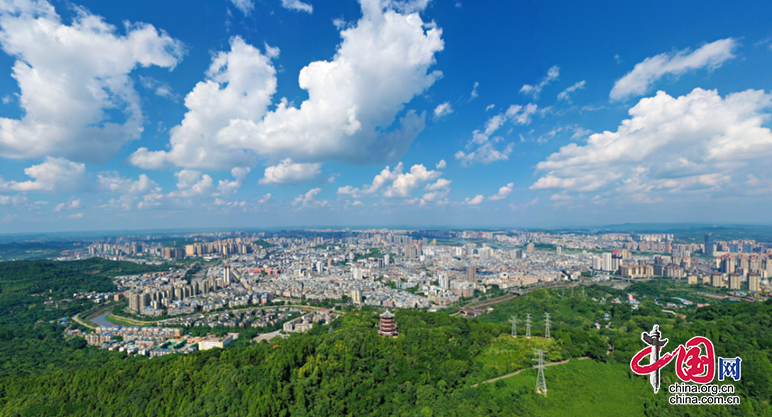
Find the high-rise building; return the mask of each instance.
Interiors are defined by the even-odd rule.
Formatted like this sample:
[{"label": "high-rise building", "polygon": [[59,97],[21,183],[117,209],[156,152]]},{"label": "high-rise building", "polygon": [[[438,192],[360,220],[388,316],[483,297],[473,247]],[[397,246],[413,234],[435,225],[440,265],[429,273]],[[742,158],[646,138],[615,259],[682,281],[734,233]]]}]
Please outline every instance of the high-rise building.
[{"label": "high-rise building", "polygon": [[735,272],[736,266],[736,261],[734,257],[730,255],[725,255],[721,260],[720,271],[727,274]]},{"label": "high-rise building", "polygon": [[532,243],[528,243],[526,247],[526,251],[530,253],[535,251],[535,247],[534,243],[530,242]]},{"label": "high-rise building", "polygon": [[711,275],[711,285],[714,287],[723,287],[724,285],[724,278],[723,274],[717,273],[715,273]]},{"label": "high-rise building", "polygon": [[602,260],[601,257],[596,256],[592,256],[592,269],[597,270],[602,270],[603,268]]},{"label": "high-rise building", "polygon": [[741,285],[742,275],[737,273],[733,273],[729,275],[729,279],[730,289],[734,289],[737,290],[741,289]]},{"label": "high-rise building", "polygon": [[612,254],[610,253],[603,253],[602,256],[602,270],[607,271],[612,271]]},{"label": "high-rise building", "polygon": [[449,288],[449,280],[447,275],[443,273],[444,274],[439,274],[438,282],[440,287],[440,288],[447,289]]},{"label": "high-rise building", "polygon": [[556,250],[557,255],[561,255],[562,253],[562,247],[557,245]]},{"label": "high-rise building", "polygon": [[756,274],[751,274],[748,279],[748,290],[750,291],[759,292],[760,290],[760,275]]},{"label": "high-rise building", "polygon": [[476,281],[476,267],[471,265],[470,265],[468,266],[467,267],[466,274],[466,278],[468,282],[472,282]]},{"label": "high-rise building", "polygon": [[704,252],[705,254],[712,255],[714,252],[714,242],[712,233],[707,232],[709,233],[705,233]]}]

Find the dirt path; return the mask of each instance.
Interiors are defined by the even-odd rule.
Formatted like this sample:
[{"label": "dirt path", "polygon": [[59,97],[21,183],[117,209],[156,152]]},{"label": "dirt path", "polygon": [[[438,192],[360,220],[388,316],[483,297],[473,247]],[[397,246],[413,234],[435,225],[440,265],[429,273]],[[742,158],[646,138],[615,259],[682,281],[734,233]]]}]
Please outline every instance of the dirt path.
[{"label": "dirt path", "polygon": [[[482,384],[488,383],[492,383],[502,379],[508,378],[516,375],[520,373],[526,369],[521,369],[521,370],[508,374],[488,380],[482,382]],[[544,364],[545,367],[559,365],[567,363],[571,360],[567,359],[562,361]],[[578,360],[590,359],[587,357],[575,358]],[[475,384],[471,387],[476,387],[480,384]],[[536,369],[536,366],[533,366],[532,369]]]}]

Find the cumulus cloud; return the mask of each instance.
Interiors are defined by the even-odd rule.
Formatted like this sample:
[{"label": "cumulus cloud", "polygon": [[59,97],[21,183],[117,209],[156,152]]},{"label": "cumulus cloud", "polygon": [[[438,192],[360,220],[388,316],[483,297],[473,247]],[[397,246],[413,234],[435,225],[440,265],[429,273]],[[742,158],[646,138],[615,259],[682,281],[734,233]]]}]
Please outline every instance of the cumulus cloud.
[{"label": "cumulus cloud", "polygon": [[434,111],[434,118],[437,119],[441,118],[453,112],[453,110],[449,102],[444,102],[436,107]]},{"label": "cumulus cloud", "polygon": [[106,172],[98,174],[97,185],[97,190],[104,193],[117,194],[138,194],[147,192],[159,186],[145,174],[141,174],[137,180],[132,180],[128,178],[121,177],[118,172]]},{"label": "cumulus cloud", "polygon": [[738,41],[732,38],[727,38],[707,44],[690,53],[689,49],[671,53],[664,53],[648,58],[635,65],[634,69],[616,82],[610,93],[610,100],[621,100],[631,96],[639,96],[645,94],[651,85],[662,77],[669,74],[678,75],[691,70],[707,67],[712,70],[719,67],[726,61],[735,57],[733,52],[739,45]]},{"label": "cumulus cloud", "polygon": [[235,194],[243,185],[248,175],[251,170],[249,167],[236,167],[231,170],[231,174],[233,175],[234,179],[233,181],[229,180],[222,180],[218,182],[218,187],[217,187],[219,194],[225,196]]},{"label": "cumulus cloud", "polygon": [[543,88],[547,86],[548,84],[559,76],[559,66],[554,66],[549,69],[547,74],[540,83],[536,85],[532,85],[526,84],[521,87],[520,92],[526,95],[531,95],[537,101]]},{"label": "cumulus cloud", "polygon": [[77,209],[82,207],[82,203],[80,199],[71,198],[68,202],[64,202],[57,205],[53,210],[53,212],[58,212],[69,209]]},{"label": "cumulus cloud", "polygon": [[443,49],[442,31],[433,24],[425,24],[417,13],[402,14],[393,9],[420,10],[422,2],[387,2],[362,0],[363,16],[354,26],[341,29],[342,42],[332,60],[312,62],[301,70],[298,81],[300,87],[308,92],[309,98],[296,107],[284,99],[277,102],[275,110],[267,111],[276,88],[276,72],[269,59],[278,55],[278,49],[267,47],[265,55],[239,38],[231,39],[231,51],[217,54],[207,74],[207,80],[199,83],[184,101],[188,111],[182,124],[171,130],[171,151],[138,150],[130,159],[130,163],[149,168],[163,166],[164,161],[190,169],[226,169],[235,166],[252,166],[259,159],[268,159],[271,165],[290,157],[295,163],[319,163],[332,160],[355,164],[372,164],[398,160],[425,126],[425,115],[404,109],[405,104],[432,85],[442,74],[428,69],[435,63],[435,53]]},{"label": "cumulus cloud", "polygon": [[570,97],[571,94],[580,89],[584,89],[585,85],[585,79],[565,89],[565,90],[558,94],[557,99],[560,100],[564,100],[570,103],[571,102]]},{"label": "cumulus cloud", "polygon": [[[5,206],[9,205],[18,206],[22,206],[27,205],[28,199],[22,195],[17,194],[12,196],[0,195],[0,206]],[[38,204],[42,202],[38,202],[37,202],[34,204]],[[47,204],[47,202],[43,202],[43,203]]]},{"label": "cumulus cloud", "polygon": [[466,198],[463,203],[469,205],[478,205],[485,200],[483,195],[478,195],[473,198]]},{"label": "cumulus cloud", "polygon": [[492,196],[488,197],[489,200],[494,200],[494,201],[503,199],[507,197],[512,191],[514,187],[514,183],[508,183],[507,185],[500,188],[497,194]]},{"label": "cumulus cloud", "polygon": [[325,200],[318,200],[314,197],[321,192],[321,188],[314,188],[305,193],[300,195],[293,200],[292,205],[294,206],[298,206],[302,208],[315,207],[322,207],[328,205],[328,202]]},{"label": "cumulus cloud", "polygon": [[85,175],[86,171],[85,164],[73,162],[62,158],[47,157],[45,162],[24,169],[25,174],[34,179],[22,182],[11,181],[3,183],[0,177],[0,189],[8,189],[18,191],[48,191],[52,192],[71,191],[79,191],[86,188],[86,184]]},{"label": "cumulus cloud", "polygon": [[494,133],[507,122],[519,125],[525,125],[530,124],[532,117],[538,110],[538,106],[532,103],[525,106],[516,105],[512,105],[504,112],[490,118],[486,123],[484,130],[477,130],[473,131],[473,136],[466,145],[466,151],[458,151],[455,155],[456,159],[460,160],[462,165],[466,166],[476,163],[488,164],[500,160],[507,160],[515,144],[511,143],[507,144],[503,149],[497,148],[495,144],[503,141],[503,137],[498,137],[490,138]]},{"label": "cumulus cloud", "polygon": [[293,163],[292,159],[288,158],[277,165],[266,167],[263,178],[259,180],[259,184],[288,185],[293,185],[312,180],[320,174],[321,164],[317,163],[309,164]]},{"label": "cumulus cloud", "polygon": [[254,2],[251,0],[230,0],[233,5],[238,9],[245,15],[248,16],[254,8]]},{"label": "cumulus cloud", "polygon": [[[126,35],[116,35],[116,28],[82,8],[74,7],[75,15],[70,25],[63,23],[51,4],[43,0],[11,0],[0,3],[0,47],[15,59],[12,74],[21,91],[19,103],[25,112],[20,119],[0,118],[0,157],[24,159],[54,156],[80,162],[104,162],[126,143],[139,137],[143,123],[140,100],[129,74],[137,67],[158,66],[171,69],[180,61],[184,50],[181,43],[149,24],[125,23]],[[112,118],[108,109],[122,113],[120,120]]]},{"label": "cumulus cloud", "polygon": [[177,190],[170,193],[165,197],[176,198],[190,198],[210,196],[216,189],[213,178],[206,174],[202,174],[201,171],[184,169],[175,173],[177,180]]},{"label": "cumulus cloud", "polygon": [[760,90],[751,90],[730,94],[723,98],[714,90],[696,89],[689,94],[675,98],[661,91],[653,97],[641,99],[629,112],[631,118],[624,120],[615,132],[608,131],[591,135],[584,146],[572,142],[536,165],[537,172],[545,173],[529,188],[573,192],[613,190],[617,193],[631,195],[667,191],[710,190],[721,189],[735,177],[743,178],[763,169],[766,160],[772,156],[772,131],[763,125],[771,116],[763,111],[772,105],[772,95]]},{"label": "cumulus cloud", "polygon": [[313,12],[313,8],[310,4],[304,3],[300,0],[281,0],[282,7],[291,10],[296,11],[300,11],[305,12],[310,14]]},{"label": "cumulus cloud", "polygon": [[438,169],[442,169],[446,168],[447,165],[445,160],[441,160],[440,162],[436,164],[436,168]]},{"label": "cumulus cloud", "polygon": [[[403,172],[403,164],[399,163],[393,170],[388,166],[383,169],[380,173],[376,175],[370,185],[364,185],[361,189],[350,186],[340,187],[337,192],[339,196],[344,196],[349,195],[355,198],[381,193],[384,197],[391,198],[405,198],[411,195],[414,191],[426,186],[427,190],[437,190],[447,187],[451,181],[439,178],[442,172],[426,169],[425,165],[417,164],[412,166],[409,172]],[[435,184],[429,184],[436,179],[438,180]]]}]

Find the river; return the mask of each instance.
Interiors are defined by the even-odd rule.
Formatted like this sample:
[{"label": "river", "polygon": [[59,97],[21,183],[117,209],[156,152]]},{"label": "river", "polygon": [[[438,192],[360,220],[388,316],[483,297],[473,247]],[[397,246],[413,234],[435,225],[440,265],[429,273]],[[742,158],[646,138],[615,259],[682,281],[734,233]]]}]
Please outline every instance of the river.
[{"label": "river", "polygon": [[116,324],[109,322],[106,318],[110,313],[111,315],[111,311],[107,311],[107,312],[101,315],[91,319],[89,320],[99,326],[113,326]]}]

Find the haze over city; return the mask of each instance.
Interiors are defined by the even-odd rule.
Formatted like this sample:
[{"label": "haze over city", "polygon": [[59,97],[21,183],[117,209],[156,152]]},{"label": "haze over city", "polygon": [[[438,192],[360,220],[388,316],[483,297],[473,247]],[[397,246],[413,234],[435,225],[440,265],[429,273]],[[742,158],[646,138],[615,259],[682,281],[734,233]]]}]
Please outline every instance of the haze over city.
[{"label": "haze over city", "polygon": [[767,21],[770,3],[756,2],[727,11],[725,4],[698,2],[669,5],[666,14],[647,4],[592,5],[555,2],[522,5],[510,2],[424,1],[305,2],[298,0],[157,2],[39,1],[17,0],[0,4],[0,162],[0,231],[11,232],[208,227],[347,226],[467,226],[484,227],[583,226],[630,222],[766,223],[772,220],[766,207],[772,185],[767,167],[772,148],[769,125],[772,37]]}]

